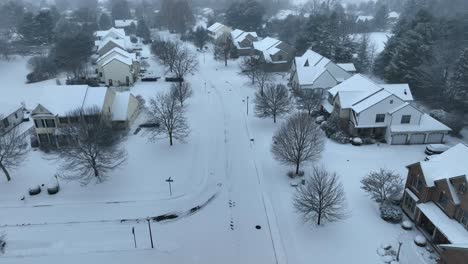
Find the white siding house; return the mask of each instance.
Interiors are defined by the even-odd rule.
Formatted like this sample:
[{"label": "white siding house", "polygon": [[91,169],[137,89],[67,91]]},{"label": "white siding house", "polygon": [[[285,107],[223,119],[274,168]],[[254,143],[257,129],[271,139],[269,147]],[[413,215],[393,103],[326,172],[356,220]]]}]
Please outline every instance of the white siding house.
[{"label": "white siding house", "polygon": [[390,144],[410,144],[443,143],[444,137],[451,129],[424,113],[411,104],[413,98],[408,85],[404,84],[388,85],[390,84],[377,84],[361,75],[357,74],[340,84],[329,90],[329,99],[323,103],[324,109],[330,112],[334,112],[338,114],[342,120],[343,127],[353,136],[372,137],[385,140]]},{"label": "white siding house", "polygon": [[[296,57],[291,65],[290,74],[290,82],[294,90],[307,89],[312,89],[326,96],[326,90],[337,85],[352,76],[352,74],[325,57],[311,50],[307,50],[301,57]],[[347,64],[349,69],[351,66]]]},{"label": "white siding house", "polygon": [[232,32],[232,28],[229,27],[220,23],[217,22],[215,23],[209,27],[207,29],[208,32],[213,39],[216,39],[225,33],[229,33],[228,34]]},{"label": "white siding house", "polygon": [[115,48],[101,56],[97,61],[97,72],[99,76],[101,82],[103,82],[110,86],[129,86],[133,84],[137,77],[139,70],[139,63],[136,58],[136,54],[127,52],[119,48]]},{"label": "white siding house", "polygon": [[13,104],[7,101],[4,101],[0,102],[0,134],[2,134],[8,132],[8,131],[22,123],[24,118],[24,106],[20,104]]}]

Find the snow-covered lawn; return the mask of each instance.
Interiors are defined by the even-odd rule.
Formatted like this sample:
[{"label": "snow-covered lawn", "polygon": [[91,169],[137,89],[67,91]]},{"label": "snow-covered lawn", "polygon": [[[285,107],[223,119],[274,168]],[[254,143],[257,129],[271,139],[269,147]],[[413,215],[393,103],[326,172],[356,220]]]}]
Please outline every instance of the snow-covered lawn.
[{"label": "snow-covered lawn", "polygon": [[[104,183],[82,186],[78,183],[61,181],[62,191],[55,197],[43,193],[36,197],[26,195],[28,188],[36,184],[47,183],[56,172],[58,164],[46,159],[47,155],[39,151],[31,151],[26,163],[12,174],[13,180],[9,183],[0,177],[0,227],[7,235],[7,250],[0,263],[56,263],[64,259],[81,260],[87,263],[109,263],[113,260],[119,263],[154,263],[299,263],[356,263],[369,264],[382,263],[377,251],[382,243],[394,243],[401,233],[401,226],[387,223],[380,219],[378,208],[360,188],[360,179],[370,171],[382,168],[391,169],[406,177],[405,166],[423,159],[424,146],[399,146],[377,145],[357,147],[327,141],[321,160],[316,163],[340,174],[347,197],[350,218],[318,228],[304,224],[292,205],[293,188],[289,184],[286,174],[290,168],[279,164],[270,156],[271,137],[283,120],[274,125],[271,119],[259,119],[253,116],[254,89],[250,87],[246,78],[239,75],[237,62],[230,61],[228,68],[213,60],[211,53],[200,54],[200,71],[188,77],[195,94],[188,102],[187,114],[192,130],[187,144],[176,143],[172,148],[166,141],[149,142],[144,131],[135,136],[131,131],[125,144],[129,156],[126,164],[112,173]],[[55,84],[54,80],[32,85],[23,84],[26,71],[24,58],[9,62],[0,62],[0,76],[10,76],[0,88],[1,96],[11,96],[13,100],[34,101],[34,87]],[[147,100],[158,92],[168,90],[170,85],[161,80],[153,83],[138,83],[130,90],[136,95],[140,94]],[[427,263],[413,246],[411,234],[406,236],[402,251],[402,263]],[[155,250],[150,250],[149,231],[145,218],[175,212],[180,218],[165,222],[151,222]],[[163,75],[161,67],[151,60],[149,71]],[[174,178],[172,198],[165,180],[169,177]],[[131,227],[135,227],[137,249],[135,249]],[[198,212],[189,211],[197,205],[205,205]],[[287,76],[277,76],[277,81],[286,82]],[[137,123],[145,121],[143,113]],[[249,96],[249,116],[246,111]]]},{"label": "snow-covered lawn", "polygon": [[[374,45],[376,54],[377,54],[383,51],[385,47],[385,45],[387,41],[392,35],[392,33],[388,32],[370,32],[369,34],[368,32],[370,43],[370,44]],[[362,34],[357,34],[353,36],[356,36],[358,39],[361,38]]]}]

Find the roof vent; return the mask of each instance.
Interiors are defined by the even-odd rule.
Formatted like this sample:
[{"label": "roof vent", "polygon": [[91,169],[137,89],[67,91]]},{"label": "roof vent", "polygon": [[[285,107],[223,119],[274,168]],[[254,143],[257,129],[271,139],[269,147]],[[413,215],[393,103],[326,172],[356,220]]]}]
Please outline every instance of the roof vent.
[{"label": "roof vent", "polygon": [[407,90],[405,88],[404,93],[406,96],[407,94]]}]

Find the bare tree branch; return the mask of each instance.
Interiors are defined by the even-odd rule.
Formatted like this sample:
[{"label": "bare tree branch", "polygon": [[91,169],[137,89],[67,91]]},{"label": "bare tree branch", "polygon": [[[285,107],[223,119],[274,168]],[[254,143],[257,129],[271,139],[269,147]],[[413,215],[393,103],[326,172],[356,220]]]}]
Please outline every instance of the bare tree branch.
[{"label": "bare tree branch", "polygon": [[307,180],[305,185],[298,188],[294,199],[294,205],[297,211],[302,214],[304,221],[315,223],[316,225],[320,225],[326,222],[333,222],[347,218],[346,205],[346,200],[344,190],[337,174],[335,173],[332,174],[322,168],[313,166],[312,175]]},{"label": "bare tree branch", "polygon": [[361,179],[361,188],[365,191],[370,195],[372,199],[381,204],[388,202],[393,198],[398,197],[402,192],[404,187],[403,183],[403,179],[397,174],[392,171],[381,169],[378,171],[374,171],[370,172],[367,176]]},{"label": "bare tree branch", "polygon": [[180,82],[182,83],[173,84],[171,88],[171,94],[180,104],[182,108],[184,106],[184,102],[193,95],[193,92],[191,88],[189,83],[185,82]]},{"label": "bare tree branch", "polygon": [[275,124],[277,117],[285,114],[289,112],[291,103],[288,93],[287,89],[284,85],[280,84],[277,85],[269,83],[266,87],[263,93],[259,90],[256,94],[255,101],[255,112],[258,117],[264,118],[272,116]]},{"label": "bare tree branch", "polygon": [[314,111],[318,111],[320,107],[321,103],[321,95],[317,93],[310,89],[303,89],[298,91],[298,97],[297,99],[298,109],[307,112],[310,116]]},{"label": "bare tree branch", "polygon": [[296,175],[299,174],[300,165],[304,162],[311,161],[318,159],[324,147],[324,135],[320,128],[312,120],[308,114],[304,113],[296,113],[287,120],[280,128],[273,137],[272,154],[277,160],[285,164],[292,164],[296,166]]},{"label": "bare tree branch", "polygon": [[183,108],[171,94],[160,93],[155,97],[150,99],[148,110],[150,122],[156,125],[150,129],[151,135],[150,139],[153,140],[168,138],[172,147],[173,143],[173,138],[183,143],[188,136],[190,131]]},{"label": "bare tree branch", "polygon": [[[28,152],[28,145],[25,134],[21,134],[19,129],[20,128],[16,127],[12,129],[2,133],[0,130],[0,167],[1,171],[5,174],[7,181],[11,181],[9,170],[19,167],[24,161]],[[0,115],[0,120],[4,120],[3,119]]]}]

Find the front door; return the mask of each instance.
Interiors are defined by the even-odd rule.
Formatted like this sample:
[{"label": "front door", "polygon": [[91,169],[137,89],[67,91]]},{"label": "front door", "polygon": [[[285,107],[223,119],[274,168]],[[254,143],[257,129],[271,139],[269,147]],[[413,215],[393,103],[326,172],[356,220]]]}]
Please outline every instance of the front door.
[{"label": "front door", "polygon": [[109,82],[109,86],[113,86],[113,80],[111,79],[109,79],[108,84]]}]

